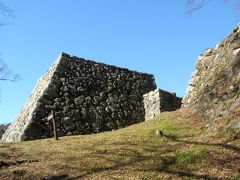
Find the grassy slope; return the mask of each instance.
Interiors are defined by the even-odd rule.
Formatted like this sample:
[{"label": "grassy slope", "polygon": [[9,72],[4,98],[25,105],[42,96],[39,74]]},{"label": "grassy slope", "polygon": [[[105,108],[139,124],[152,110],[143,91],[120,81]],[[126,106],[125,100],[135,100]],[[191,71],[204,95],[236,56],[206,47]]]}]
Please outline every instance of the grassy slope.
[{"label": "grassy slope", "polygon": [[[212,137],[207,137],[201,133],[202,127],[201,121],[197,121],[197,116],[186,111],[185,110],[169,113],[164,113],[159,117],[154,120],[131,126],[127,128],[112,132],[108,132],[94,135],[63,137],[58,141],[51,139],[17,143],[12,143],[0,144],[0,160],[7,161],[21,160],[25,159],[32,160],[38,160],[38,162],[28,162],[7,167],[0,167],[0,179],[9,179],[17,177],[22,179],[26,178],[39,179],[43,178],[48,179],[68,179],[70,178],[77,179],[162,179],[170,178],[177,179],[197,179],[201,178],[206,179],[227,179],[240,179],[240,145],[239,141],[223,144],[211,141]],[[158,137],[154,134],[156,130],[163,130],[164,137]]]}]

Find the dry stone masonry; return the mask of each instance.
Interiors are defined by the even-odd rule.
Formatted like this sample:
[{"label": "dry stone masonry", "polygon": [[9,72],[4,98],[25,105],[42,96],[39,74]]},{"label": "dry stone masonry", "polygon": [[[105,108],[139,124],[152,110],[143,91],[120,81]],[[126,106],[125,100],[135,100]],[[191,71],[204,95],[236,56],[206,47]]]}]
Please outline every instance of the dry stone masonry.
[{"label": "dry stone masonry", "polygon": [[[29,98],[19,113],[15,120],[16,121],[13,121],[4,134],[2,138],[2,141],[11,142],[19,141],[24,139],[28,139],[25,132],[30,130],[31,128],[32,133],[36,134],[41,134],[43,130],[44,126],[40,126],[44,123],[38,117],[46,115],[47,113],[45,110],[45,104],[47,107],[52,104],[52,101],[48,100],[47,95],[45,91],[49,91],[52,96],[54,95],[57,97],[56,91],[57,87],[57,84],[59,88],[61,83],[53,78],[52,78],[55,71],[61,59],[62,58],[58,58],[45,75],[42,76],[38,81]],[[35,137],[34,134],[33,137]]]},{"label": "dry stone masonry", "polygon": [[236,27],[229,36],[218,44],[213,49],[208,49],[203,53],[199,57],[196,63],[196,71],[192,75],[187,92],[183,100],[183,106],[188,107],[201,112],[205,114],[208,130],[213,131],[229,131],[238,134],[240,133],[240,28]]},{"label": "dry stone masonry", "polygon": [[156,89],[156,90],[150,92],[144,95],[144,100],[145,116],[145,120],[149,120],[154,118],[154,117],[158,115],[162,112],[167,111],[173,111],[180,108],[181,106],[181,104],[182,98],[178,98],[175,93],[170,93],[166,91],[160,89]]},{"label": "dry stone masonry", "polygon": [[9,127],[3,136],[2,141],[10,142],[43,138],[53,137],[52,123],[48,121],[51,110],[55,112],[57,127],[57,131],[60,136],[69,135],[97,133],[99,132],[112,130],[128,126],[132,124],[144,121],[145,113],[143,99],[143,95],[156,89],[153,75],[131,71],[127,69],[117,67],[91,61],[62,53],[60,56],[47,72],[38,82],[31,95],[15,120]]}]

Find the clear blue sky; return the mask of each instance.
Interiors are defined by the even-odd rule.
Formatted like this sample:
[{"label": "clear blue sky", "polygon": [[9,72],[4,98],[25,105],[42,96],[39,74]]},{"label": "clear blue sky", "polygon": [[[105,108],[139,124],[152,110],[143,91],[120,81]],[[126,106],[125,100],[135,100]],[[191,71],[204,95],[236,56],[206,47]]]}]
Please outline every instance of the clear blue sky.
[{"label": "clear blue sky", "polygon": [[186,0],[20,0],[4,0],[5,4],[12,8],[15,12],[15,18],[8,18],[0,16],[2,22],[8,23],[8,25],[0,27],[0,46],[1,56],[13,71],[21,74],[23,79],[17,83],[4,82],[0,82],[1,89],[0,118],[0,123],[6,123],[12,121],[30,94],[37,81],[47,70],[61,52],[63,51],[73,55],[135,70],[154,74],[158,87],[172,92],[176,92],[179,96],[183,96],[187,87],[188,82],[193,71],[195,62],[199,54],[206,48],[215,46],[219,41],[226,37],[237,24],[240,18],[240,12],[235,11],[233,1],[227,4],[219,0],[213,0],[208,6],[189,17],[184,14],[186,10]]}]

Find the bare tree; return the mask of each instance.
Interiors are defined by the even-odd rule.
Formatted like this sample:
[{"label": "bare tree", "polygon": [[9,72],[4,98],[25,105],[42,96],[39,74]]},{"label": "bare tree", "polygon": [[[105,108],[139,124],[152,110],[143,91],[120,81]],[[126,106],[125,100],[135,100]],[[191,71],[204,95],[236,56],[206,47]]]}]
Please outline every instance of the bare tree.
[{"label": "bare tree", "polygon": [[21,79],[19,74],[15,73],[10,70],[5,62],[1,59],[0,60],[0,81],[17,81]]},{"label": "bare tree", "polygon": [[[14,13],[12,9],[7,6],[0,0],[0,15],[7,17],[14,17]],[[0,26],[2,26],[6,24],[7,23],[0,22]]]},{"label": "bare tree", "polygon": [[[11,71],[8,67],[7,65],[1,57],[0,60],[0,81],[16,81],[20,79],[20,75]],[[4,16],[13,16],[13,10],[8,7],[0,0],[0,14]],[[6,23],[0,23],[0,26],[4,25]]]},{"label": "bare tree", "polygon": [[202,8],[208,4],[211,0],[187,0],[186,7],[187,5],[187,9],[186,14],[188,15],[192,15],[192,13]]},{"label": "bare tree", "polygon": [[[186,0],[186,6],[187,10],[186,13],[187,15],[191,15],[196,11],[200,10],[201,9],[211,2],[213,0]],[[237,11],[240,11],[240,0],[219,0],[220,3],[229,2],[231,1],[235,3],[235,7]]]},{"label": "bare tree", "polygon": [[12,9],[7,6],[0,0],[0,9],[1,15],[6,16],[13,16],[13,14],[14,14]]}]

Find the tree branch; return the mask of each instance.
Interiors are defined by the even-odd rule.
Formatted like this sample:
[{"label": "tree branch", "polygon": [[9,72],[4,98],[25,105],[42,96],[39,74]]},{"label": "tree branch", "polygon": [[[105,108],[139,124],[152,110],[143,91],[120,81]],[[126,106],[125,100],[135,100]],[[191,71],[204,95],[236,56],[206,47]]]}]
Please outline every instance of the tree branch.
[{"label": "tree branch", "polygon": [[10,81],[15,82],[19,80],[17,79],[10,79],[0,78],[0,81]]},{"label": "tree branch", "polygon": [[10,70],[5,62],[1,59],[0,60],[0,81],[11,81],[15,82],[19,80],[21,80],[21,78],[20,74],[14,73]]},{"label": "tree branch", "polygon": [[202,8],[208,4],[211,0],[187,0],[187,5],[186,3],[187,9],[186,14],[191,16],[193,12],[194,12]]},{"label": "tree branch", "polygon": [[14,15],[14,11],[10,8],[8,7],[0,0],[0,13],[4,16],[9,16],[13,17]]},{"label": "tree branch", "polygon": [[[10,70],[5,62],[0,58],[0,81],[13,81],[13,82],[17,81],[21,79],[19,74],[14,73]],[[6,6],[5,5],[1,0],[0,1],[0,14],[4,16],[9,16],[13,17],[14,15],[13,10]],[[1,21],[0,26],[6,25],[5,24],[7,23],[2,23]]]},{"label": "tree branch", "polygon": [[[10,8],[7,6],[0,0],[0,15],[7,17],[11,17],[14,18],[15,16],[14,15],[14,11]],[[6,25],[6,23],[0,22],[0,26],[2,26]]]}]

